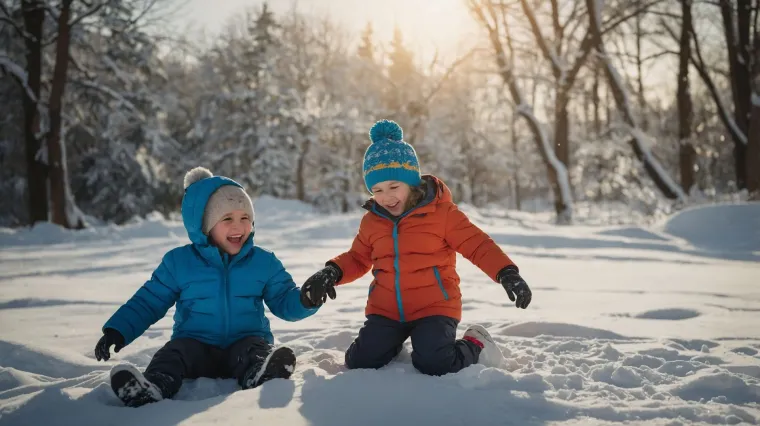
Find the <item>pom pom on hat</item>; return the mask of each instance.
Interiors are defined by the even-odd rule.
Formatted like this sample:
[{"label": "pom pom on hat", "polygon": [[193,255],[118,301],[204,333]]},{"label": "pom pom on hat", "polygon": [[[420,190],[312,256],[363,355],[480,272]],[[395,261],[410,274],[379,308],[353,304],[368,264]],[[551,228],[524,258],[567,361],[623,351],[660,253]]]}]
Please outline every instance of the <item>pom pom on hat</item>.
[{"label": "pom pom on hat", "polygon": [[375,123],[369,131],[370,140],[374,143],[384,140],[399,141],[403,140],[403,130],[396,122],[388,120],[382,120]]},{"label": "pom pom on hat", "polygon": [[206,178],[212,177],[214,175],[207,168],[201,167],[195,167],[186,173],[184,180],[184,190],[194,183]]}]

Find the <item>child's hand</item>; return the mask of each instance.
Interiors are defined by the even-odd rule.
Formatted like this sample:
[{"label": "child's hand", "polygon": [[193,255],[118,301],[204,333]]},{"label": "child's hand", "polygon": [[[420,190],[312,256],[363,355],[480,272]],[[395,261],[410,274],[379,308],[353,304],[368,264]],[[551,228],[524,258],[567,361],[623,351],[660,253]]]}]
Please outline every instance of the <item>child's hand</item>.
[{"label": "child's hand", "polygon": [[111,345],[115,345],[114,350],[117,354],[124,346],[124,338],[121,333],[116,330],[111,328],[106,328],[103,335],[96,345],[94,352],[98,361],[103,360],[107,361],[110,357],[110,349]]},{"label": "child's hand", "polygon": [[337,297],[334,286],[341,276],[342,272],[337,266],[330,264],[310,277],[301,288],[301,302],[305,308],[313,308],[318,307],[325,303],[328,296],[333,300]]},{"label": "child's hand", "polygon": [[527,308],[531,301],[532,297],[532,293],[527,284],[518,273],[518,269],[514,266],[509,266],[500,271],[497,277],[498,281],[502,284],[506,291],[510,300],[514,302],[516,301],[516,307],[524,309]]}]

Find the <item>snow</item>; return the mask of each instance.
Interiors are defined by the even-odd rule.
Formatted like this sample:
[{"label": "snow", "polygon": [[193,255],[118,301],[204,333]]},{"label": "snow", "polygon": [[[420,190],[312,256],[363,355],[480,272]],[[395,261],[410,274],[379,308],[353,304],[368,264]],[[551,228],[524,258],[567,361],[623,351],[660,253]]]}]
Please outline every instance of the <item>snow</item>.
[{"label": "snow", "polygon": [[[535,294],[528,310],[515,310],[502,289],[460,256],[464,313],[459,333],[474,322],[486,326],[507,358],[503,369],[474,365],[456,374],[432,378],[414,371],[409,341],[396,359],[382,370],[345,370],[342,355],[361,327],[369,275],[345,287],[315,316],[293,324],[270,317],[277,343],[290,345],[299,359],[291,380],[273,380],[258,388],[241,392],[233,379],[187,379],[176,397],[136,409],[122,407],[108,385],[109,369],[123,362],[142,370],[170,336],[172,312],[107,362],[96,362],[93,352],[103,322],[145,281],[167,250],[188,240],[181,223],[156,215],[121,226],[99,226],[77,232],[43,224],[27,230],[0,230],[0,425],[256,424],[283,425],[451,425],[636,424],[659,425],[760,423],[760,289],[757,284],[760,273],[760,203],[706,206],[685,210],[658,224],[555,226],[531,214],[466,209],[471,218],[512,256]],[[362,213],[321,215],[302,203],[260,197],[255,200],[257,243],[274,251],[300,284],[330,258],[349,247]]]},{"label": "snow", "polygon": [[629,131],[633,137],[642,154],[646,159],[646,163],[651,165],[668,187],[680,200],[685,200],[687,196],[681,187],[676,183],[658,160],[654,157],[649,148],[648,137],[637,127],[631,127]]},{"label": "snow", "polygon": [[0,51],[0,68],[9,73],[15,76],[23,87],[27,95],[32,101],[36,102],[36,97],[28,84],[28,80],[26,71],[21,66],[10,59],[5,51]]},{"label": "snow", "polygon": [[720,96],[715,95],[713,98],[717,105],[718,110],[722,117],[725,122],[730,128],[732,135],[738,136],[739,140],[745,145],[748,143],[747,136],[739,127],[734,119],[729,112],[730,110],[726,106]]},{"label": "snow", "polygon": [[702,249],[720,253],[753,253],[760,254],[760,203],[749,203],[747,204],[731,204],[695,207],[679,212],[665,224],[664,231]]}]

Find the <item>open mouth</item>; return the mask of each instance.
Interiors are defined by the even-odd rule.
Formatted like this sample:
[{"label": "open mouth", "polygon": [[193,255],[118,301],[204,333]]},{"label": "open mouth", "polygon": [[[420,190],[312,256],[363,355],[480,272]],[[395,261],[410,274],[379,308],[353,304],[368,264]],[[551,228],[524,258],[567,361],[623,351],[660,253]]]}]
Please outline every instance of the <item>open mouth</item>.
[{"label": "open mouth", "polygon": [[384,207],[389,210],[395,209],[399,204],[398,200],[397,202],[396,202],[392,204],[388,204]]},{"label": "open mouth", "polygon": [[230,243],[236,244],[240,244],[242,241],[242,235],[236,235],[232,236],[228,236],[227,239]]}]

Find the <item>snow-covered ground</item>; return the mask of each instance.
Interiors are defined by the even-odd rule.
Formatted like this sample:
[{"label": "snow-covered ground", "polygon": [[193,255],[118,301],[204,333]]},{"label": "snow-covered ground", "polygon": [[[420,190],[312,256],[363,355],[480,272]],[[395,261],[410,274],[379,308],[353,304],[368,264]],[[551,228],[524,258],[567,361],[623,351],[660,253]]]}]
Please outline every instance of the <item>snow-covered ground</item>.
[{"label": "snow-covered ground", "polygon": [[[487,325],[509,361],[503,370],[475,366],[440,378],[424,376],[413,369],[408,348],[391,364],[380,371],[345,371],[342,355],[361,326],[369,276],[338,289],[338,296],[313,317],[297,323],[271,320],[277,340],[293,347],[299,358],[293,380],[274,380],[255,390],[239,391],[234,380],[200,379],[186,382],[176,398],[136,409],[122,407],[106,383],[110,366],[126,361],[144,369],[153,353],[170,338],[172,312],[105,364],[94,360],[93,349],[105,320],[147,279],[165,251],[188,240],[181,224],[153,218],[121,227],[100,227],[75,233],[49,226],[17,231],[0,228],[0,425],[164,425],[177,424],[356,425],[649,424],[658,425],[759,423],[760,414],[760,203],[695,208],[685,211],[656,226],[593,226],[555,227],[526,214],[467,211],[516,261],[535,295],[528,310],[515,310],[501,287],[460,256],[459,265],[465,302],[460,334],[471,322]],[[299,203],[262,198],[256,200],[257,243],[274,251],[300,284],[328,259],[349,247],[361,214],[321,216]]]}]

